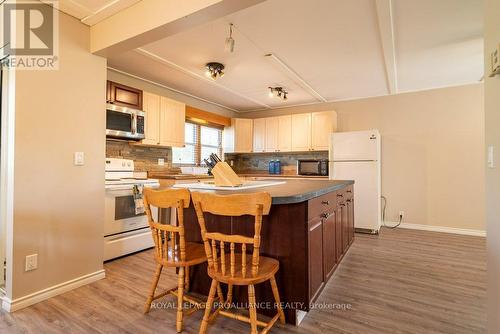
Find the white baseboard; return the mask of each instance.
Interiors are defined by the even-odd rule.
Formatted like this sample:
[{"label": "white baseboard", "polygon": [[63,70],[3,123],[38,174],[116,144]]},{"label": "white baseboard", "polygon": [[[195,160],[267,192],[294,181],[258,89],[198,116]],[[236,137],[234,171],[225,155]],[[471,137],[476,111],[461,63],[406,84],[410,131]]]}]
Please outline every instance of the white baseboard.
[{"label": "white baseboard", "polygon": [[[426,225],[406,223],[401,223],[398,228],[410,229],[430,231],[448,233],[459,234],[464,235],[479,236],[486,237],[486,231],[484,230],[465,229],[449,227]],[[385,222],[390,227],[397,225],[397,222]]]},{"label": "white baseboard", "polygon": [[58,295],[99,280],[105,278],[105,271],[103,269],[96,272],[79,277],[45,289],[36,292],[13,300],[6,297],[3,298],[2,303],[2,308],[8,312],[13,312]]}]

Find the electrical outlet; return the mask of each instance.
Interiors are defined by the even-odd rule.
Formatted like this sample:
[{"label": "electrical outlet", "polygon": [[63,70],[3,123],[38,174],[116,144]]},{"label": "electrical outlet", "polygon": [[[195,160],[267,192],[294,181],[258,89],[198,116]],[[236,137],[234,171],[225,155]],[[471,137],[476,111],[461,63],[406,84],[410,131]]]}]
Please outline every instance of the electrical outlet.
[{"label": "electrical outlet", "polygon": [[230,160],[230,166],[234,166],[234,160]]},{"label": "electrical outlet", "polygon": [[85,162],[84,152],[74,152],[74,165],[77,166],[82,166],[86,163]]},{"label": "electrical outlet", "polygon": [[399,215],[400,219],[403,219],[405,214],[405,212],[403,211],[399,211]]},{"label": "electrical outlet", "polygon": [[38,254],[34,254],[26,256],[25,263],[25,271],[29,271],[37,269],[37,260]]},{"label": "electrical outlet", "polygon": [[163,158],[159,158],[158,161],[158,165],[163,166],[165,165],[165,160]]}]

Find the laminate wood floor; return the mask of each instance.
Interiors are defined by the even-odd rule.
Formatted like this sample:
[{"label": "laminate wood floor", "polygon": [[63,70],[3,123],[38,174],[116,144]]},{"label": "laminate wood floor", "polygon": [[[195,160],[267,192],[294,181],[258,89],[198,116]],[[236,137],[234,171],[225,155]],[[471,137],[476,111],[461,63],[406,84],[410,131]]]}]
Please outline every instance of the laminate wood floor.
[{"label": "laminate wood floor", "polygon": [[[333,309],[318,308],[310,312],[300,327],[275,325],[271,333],[427,333],[486,333],[486,277],[485,238],[422,231],[398,229],[394,230],[382,229],[380,236],[356,235],[356,240],[317,302],[320,307],[324,303],[351,305],[349,309]],[[142,310],[154,268],[152,251],[146,251],[105,264],[107,278],[56,297],[11,314],[0,312],[0,333],[175,333],[175,310],[155,309],[143,316]],[[213,326],[209,327],[209,333],[248,333],[250,329],[248,325],[219,316]],[[185,319],[184,333],[197,333],[203,313],[197,312]],[[166,275],[162,276],[161,287],[165,288],[175,285],[174,271],[167,271]],[[162,300],[173,302],[173,297],[166,297]]]}]

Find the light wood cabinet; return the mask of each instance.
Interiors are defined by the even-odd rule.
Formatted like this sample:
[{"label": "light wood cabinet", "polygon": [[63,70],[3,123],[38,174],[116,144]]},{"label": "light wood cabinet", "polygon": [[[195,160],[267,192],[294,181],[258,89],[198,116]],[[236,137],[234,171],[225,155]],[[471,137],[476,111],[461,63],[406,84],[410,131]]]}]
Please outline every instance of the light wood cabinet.
[{"label": "light wood cabinet", "polygon": [[[247,119],[233,119],[231,128],[225,128],[224,135],[227,143],[224,148],[227,153],[268,152],[314,151],[325,151],[329,150],[330,134],[336,130],[337,119],[335,111],[320,112],[297,114],[263,118],[259,118],[251,120]],[[249,122],[253,122],[252,126]]]},{"label": "light wood cabinet", "polygon": [[292,151],[292,115],[286,115],[284,116],[278,116],[278,151],[283,152]]},{"label": "light wood cabinet", "polygon": [[311,116],[310,112],[305,114],[294,114],[290,117],[292,117],[292,151],[309,151],[311,148]]},{"label": "light wood cabinet", "polygon": [[279,117],[270,117],[265,119],[265,152],[277,152],[279,149],[279,138],[281,135],[279,132]]},{"label": "light wood cabinet", "polygon": [[143,108],[145,112],[145,139],[141,141],[143,144],[152,145],[159,145],[160,141],[159,131],[160,131],[159,123],[160,107],[160,96],[146,92],[144,92],[143,97]]},{"label": "light wood cabinet", "polygon": [[330,134],[336,130],[336,114],[332,111],[325,111],[323,112],[315,112],[311,114],[311,150],[329,150]]},{"label": "light wood cabinet", "polygon": [[231,121],[231,126],[224,129],[224,151],[227,153],[248,153],[252,152],[253,146],[253,120],[249,119],[233,118]]},{"label": "light wood cabinet", "polygon": [[181,147],[185,146],[185,104],[162,96],[160,100],[160,145],[164,146]]},{"label": "light wood cabinet", "polygon": [[260,119],[254,119],[253,124],[253,152],[265,152],[266,150],[266,121],[265,117]]},{"label": "light wood cabinet", "polygon": [[185,124],[185,104],[165,97],[150,93],[144,91],[143,98],[143,103],[145,114],[145,139],[140,143],[147,145],[154,145],[176,147],[183,147],[185,144],[184,134]]}]

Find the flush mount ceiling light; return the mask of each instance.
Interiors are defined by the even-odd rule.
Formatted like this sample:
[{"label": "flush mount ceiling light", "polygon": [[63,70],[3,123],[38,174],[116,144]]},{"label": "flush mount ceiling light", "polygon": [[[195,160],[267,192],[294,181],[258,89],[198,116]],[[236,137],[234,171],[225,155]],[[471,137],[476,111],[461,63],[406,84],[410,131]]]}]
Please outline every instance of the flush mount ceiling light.
[{"label": "flush mount ceiling light", "polygon": [[223,64],[216,62],[209,62],[211,63],[207,63],[205,67],[206,69],[205,75],[215,80],[219,78],[224,76],[224,68],[225,68]]},{"label": "flush mount ceiling light", "polygon": [[280,98],[285,101],[286,99],[287,101],[287,96],[288,92],[282,87],[268,87],[270,91],[269,92],[269,97],[276,97]]},{"label": "flush mount ceiling light", "polygon": [[233,28],[233,24],[231,22],[229,25],[229,36],[225,41],[225,52],[227,52],[232,53],[234,50],[235,41],[232,37]]}]

